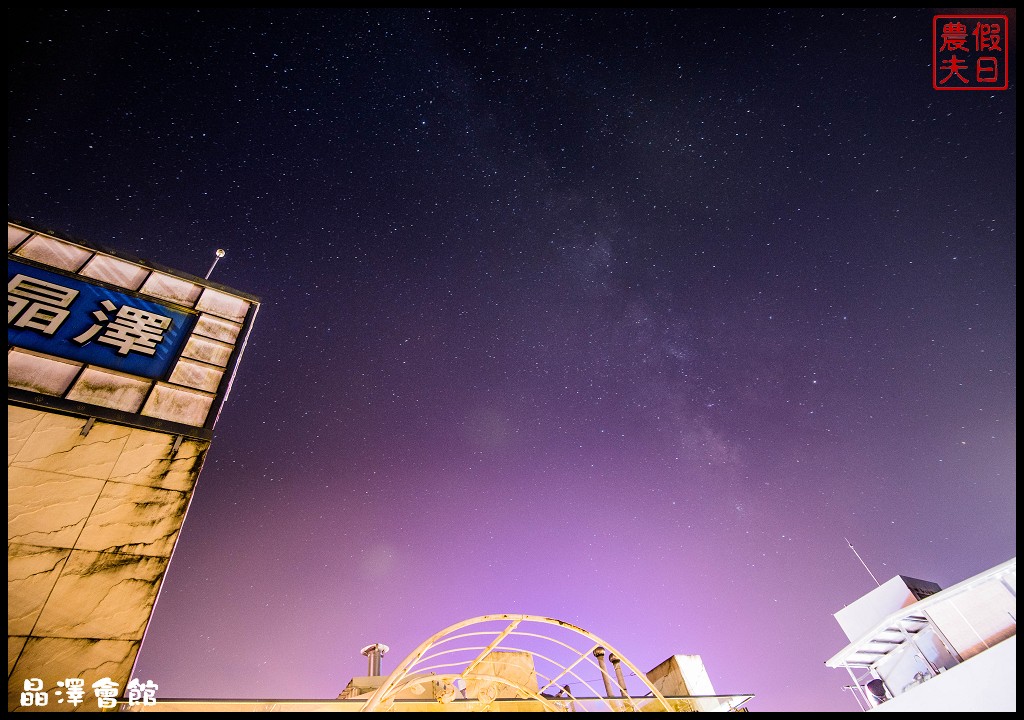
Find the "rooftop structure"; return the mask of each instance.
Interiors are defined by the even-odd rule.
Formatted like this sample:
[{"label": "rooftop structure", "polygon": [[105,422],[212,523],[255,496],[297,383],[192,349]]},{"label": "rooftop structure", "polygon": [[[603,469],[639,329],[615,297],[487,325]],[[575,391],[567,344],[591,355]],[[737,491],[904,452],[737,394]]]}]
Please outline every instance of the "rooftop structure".
[{"label": "rooftop structure", "polygon": [[846,669],[852,681],[851,689],[863,710],[880,711],[945,712],[1016,711],[1016,558],[1012,559],[942,591],[937,584],[898,575],[834,615],[851,643],[825,663],[828,667]]},{"label": "rooftop structure", "polygon": [[746,711],[742,706],[754,696],[747,694],[716,694],[699,655],[673,655],[645,674],[613,647],[586,630],[553,618],[517,614],[481,616],[454,624],[424,641],[388,675],[380,675],[380,658],[389,648],[377,642],[364,648],[370,674],[352,678],[335,700],[301,701],[160,700],[153,705],[135,705],[129,709],[139,711],[197,711],[220,710],[259,711],[458,711],[542,712],[546,711],[653,712]]}]

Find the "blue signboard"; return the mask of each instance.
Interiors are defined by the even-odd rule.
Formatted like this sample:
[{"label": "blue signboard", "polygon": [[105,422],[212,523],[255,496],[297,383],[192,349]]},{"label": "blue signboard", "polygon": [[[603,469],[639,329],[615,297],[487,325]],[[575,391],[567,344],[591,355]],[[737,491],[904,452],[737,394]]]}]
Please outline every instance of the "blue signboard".
[{"label": "blue signboard", "polygon": [[10,345],[149,378],[166,378],[195,322],[195,316],[134,296],[112,290],[73,278],[8,260],[8,340]]}]

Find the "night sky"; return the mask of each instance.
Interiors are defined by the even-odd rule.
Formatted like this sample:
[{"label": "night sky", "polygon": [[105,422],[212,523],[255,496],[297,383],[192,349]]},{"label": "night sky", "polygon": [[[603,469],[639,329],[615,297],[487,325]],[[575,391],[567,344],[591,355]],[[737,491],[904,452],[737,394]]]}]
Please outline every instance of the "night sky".
[{"label": "night sky", "polygon": [[262,298],[262,305],[213,440],[134,672],[159,685],[158,697],[335,698],[351,676],[365,674],[364,644],[386,642],[385,672],[434,631],[473,616],[506,612],[553,616],[595,632],[645,671],[675,653],[701,655],[718,693],[755,693],[750,710],[857,711],[847,674],[823,663],[848,643],[832,614],[876,586],[844,539],[848,537],[880,582],[901,573],[949,586],[1016,556],[1016,172],[1015,13],[1011,9],[1010,86],[1007,91],[941,92],[931,86],[931,10],[809,10],[44,9],[8,11],[8,217],[202,277],[224,247],[211,279]]}]

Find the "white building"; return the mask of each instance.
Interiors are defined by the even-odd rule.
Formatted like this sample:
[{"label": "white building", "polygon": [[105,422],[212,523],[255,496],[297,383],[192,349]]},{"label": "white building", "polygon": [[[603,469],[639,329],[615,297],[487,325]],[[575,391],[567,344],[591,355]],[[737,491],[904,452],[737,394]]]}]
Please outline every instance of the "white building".
[{"label": "white building", "polygon": [[943,591],[933,583],[898,575],[834,615],[851,643],[825,663],[831,668],[846,668],[853,682],[849,686],[863,709],[880,712],[1015,712],[1016,708],[1016,557]]}]

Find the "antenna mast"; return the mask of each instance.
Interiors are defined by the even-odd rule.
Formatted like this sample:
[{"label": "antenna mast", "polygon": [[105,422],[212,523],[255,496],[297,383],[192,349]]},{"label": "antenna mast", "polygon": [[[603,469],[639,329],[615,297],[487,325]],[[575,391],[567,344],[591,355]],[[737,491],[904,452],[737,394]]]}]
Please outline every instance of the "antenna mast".
[{"label": "antenna mast", "polygon": [[852,551],[876,584],[876,586],[881,586],[877,579],[868,567],[864,561],[854,547],[850,541],[846,538],[844,538]]}]

